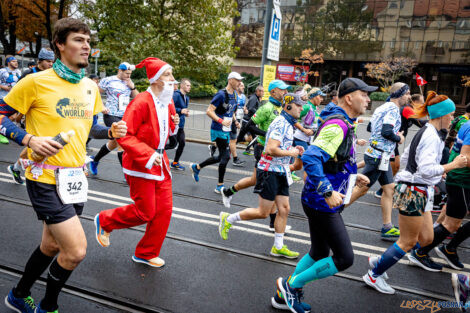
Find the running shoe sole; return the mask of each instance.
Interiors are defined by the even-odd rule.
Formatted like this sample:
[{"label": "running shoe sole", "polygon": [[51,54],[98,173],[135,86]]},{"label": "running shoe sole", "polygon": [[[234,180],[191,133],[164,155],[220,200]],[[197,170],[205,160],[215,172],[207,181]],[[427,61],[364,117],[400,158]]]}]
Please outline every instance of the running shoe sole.
[{"label": "running shoe sole", "polygon": [[8,171],[12,176],[13,181],[17,184],[22,185],[23,185],[24,182],[19,183],[15,178],[15,174],[10,167],[9,165],[7,168]]},{"label": "running shoe sole", "polygon": [[407,256],[408,260],[413,264],[422,268],[425,270],[432,272],[440,272],[443,270],[432,269],[428,267],[427,267],[420,262],[410,254],[408,252]]},{"label": "running shoe sole", "polygon": [[[292,229],[292,226],[290,225],[286,225],[285,232],[283,233],[286,233]],[[269,231],[273,233],[275,233],[275,229],[274,227],[270,228],[272,227],[268,227]]]},{"label": "running shoe sole", "polygon": [[137,263],[141,263],[152,267],[159,268],[163,267],[165,264],[164,262],[162,266],[161,264],[160,266],[146,260],[141,259],[134,256],[132,256],[132,260]]},{"label": "running shoe sole", "polygon": [[276,254],[271,251],[270,250],[270,255],[274,257],[283,257],[289,259],[296,259],[300,256],[299,255],[295,256],[289,256],[282,254]]},{"label": "running shoe sole", "polygon": [[[289,307],[285,304],[280,304],[275,301],[274,297],[271,297],[271,303],[273,307],[277,309],[282,310],[290,311]],[[305,313],[309,313],[312,311],[310,310],[304,310]]]},{"label": "running shoe sole", "polygon": [[244,167],[244,164],[247,162],[237,163],[232,162],[233,165],[239,167]]},{"label": "running shoe sole", "polygon": [[108,247],[109,245],[107,246],[103,244],[100,240],[98,235],[99,231],[99,224],[98,226],[99,220],[99,214],[100,213],[96,214],[94,219],[95,231],[95,237],[99,245],[103,247]]},{"label": "running shoe sole", "polygon": [[226,208],[230,208],[231,197],[227,197],[224,192],[225,187],[223,187],[221,191],[222,201],[224,205]]},{"label": "running shoe sole", "polygon": [[395,292],[396,291],[391,292],[387,292],[378,288],[376,285],[377,284],[372,283],[368,278],[369,274],[367,273],[362,277],[364,282],[369,286],[373,288],[379,292],[385,294],[394,294]]},{"label": "running shoe sole", "polygon": [[[454,296],[458,304],[459,303],[460,303],[459,289],[458,274],[454,273],[452,273],[451,276],[452,285],[454,292]],[[460,310],[463,312],[465,312],[465,308],[460,306]]]},{"label": "running shoe sole", "polygon": [[23,312],[12,305],[8,302],[8,294],[5,298],[5,305],[10,309],[18,313],[22,313]]},{"label": "running shoe sole", "polygon": [[445,260],[448,264],[450,266],[454,269],[457,270],[462,270],[463,268],[458,267],[451,262],[444,253],[442,253],[438,247],[435,247],[434,250],[438,256],[439,256]]},{"label": "running shoe sole", "polygon": [[[288,299],[286,291],[283,286],[282,283],[283,278],[281,277],[279,277],[276,282],[277,286],[279,290],[282,294],[284,299]],[[286,303],[286,305],[292,313],[297,313],[294,308],[290,308]]]},{"label": "running shoe sole", "polygon": [[285,310],[290,311],[289,307],[285,304],[280,304],[275,301],[274,297],[271,297],[271,303],[274,308],[281,310]]}]

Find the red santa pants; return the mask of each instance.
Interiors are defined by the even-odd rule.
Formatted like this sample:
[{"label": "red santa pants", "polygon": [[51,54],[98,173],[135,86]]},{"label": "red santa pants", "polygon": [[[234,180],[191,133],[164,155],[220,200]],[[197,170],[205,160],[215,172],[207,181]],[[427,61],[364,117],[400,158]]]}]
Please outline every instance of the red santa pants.
[{"label": "red santa pants", "polygon": [[99,217],[99,221],[102,228],[107,232],[117,229],[129,228],[147,223],[146,231],[143,237],[138,244],[135,251],[135,256],[139,258],[150,259],[159,256],[161,247],[166,236],[172,213],[172,183],[170,178],[166,178],[162,181],[150,180],[126,175],[126,179],[130,187],[130,196],[136,203],[100,212]]}]

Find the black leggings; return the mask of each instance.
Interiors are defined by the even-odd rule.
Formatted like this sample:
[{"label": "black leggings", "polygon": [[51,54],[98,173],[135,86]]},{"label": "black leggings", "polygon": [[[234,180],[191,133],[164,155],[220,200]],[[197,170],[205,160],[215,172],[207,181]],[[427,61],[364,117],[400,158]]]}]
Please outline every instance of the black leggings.
[{"label": "black leggings", "polygon": [[177,133],[176,138],[178,145],[178,147],[175,154],[174,161],[175,162],[179,162],[179,160],[183,152],[185,145],[185,133],[183,128],[179,128]]},{"label": "black leggings", "polygon": [[199,165],[201,169],[209,165],[219,163],[218,172],[219,176],[218,180],[219,184],[223,184],[227,164],[230,158],[229,143],[227,139],[217,138],[215,141],[218,151],[219,149],[219,153],[216,158],[214,156],[207,159],[201,163]]},{"label": "black leggings", "polygon": [[307,207],[303,205],[304,211],[308,218],[311,242],[311,247],[309,253],[310,257],[316,261],[328,257],[331,248],[333,254],[332,259],[338,271],[343,271],[351,266],[354,260],[354,255],[350,239],[344,224],[342,217],[339,213],[331,213],[318,211]]}]

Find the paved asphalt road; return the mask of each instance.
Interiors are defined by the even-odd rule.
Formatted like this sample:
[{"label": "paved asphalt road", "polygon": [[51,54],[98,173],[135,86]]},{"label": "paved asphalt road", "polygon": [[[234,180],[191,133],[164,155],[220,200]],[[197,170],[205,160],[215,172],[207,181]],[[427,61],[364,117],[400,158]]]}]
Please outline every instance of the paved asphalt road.
[{"label": "paved asphalt road", "polygon": [[[115,153],[111,153],[101,161],[98,175],[89,179],[89,199],[82,217],[82,223],[88,238],[88,252],[85,260],[72,275],[60,300],[60,312],[279,312],[270,306],[270,297],[275,293],[275,278],[293,273],[295,261],[270,257],[269,252],[273,242],[273,235],[267,228],[267,219],[240,223],[231,229],[228,241],[223,241],[217,233],[218,217],[221,210],[235,212],[248,206],[257,206],[257,196],[249,189],[236,194],[230,209],[224,209],[220,197],[213,190],[217,182],[217,166],[210,166],[202,171],[199,184],[193,181],[189,170],[173,172],[174,210],[169,232],[161,253],[167,264],[163,269],[153,269],[131,261],[133,250],[144,230],[145,226],[112,232],[110,248],[100,248],[94,238],[93,216],[100,211],[129,203],[129,189],[125,182]],[[353,244],[355,259],[353,267],[332,277],[308,284],[305,288],[305,301],[313,306],[313,312],[438,312],[459,312],[455,309],[426,308],[418,306],[426,301],[453,301],[450,274],[453,270],[447,268],[441,273],[430,273],[408,264],[406,257],[388,272],[390,284],[397,289],[396,295],[383,295],[366,286],[361,279],[368,269],[368,256],[381,254],[391,243],[380,239],[381,214],[379,200],[368,194],[343,212],[343,217]],[[6,165],[17,157],[21,148],[12,143],[0,146],[0,215],[0,290],[4,295],[14,285],[25,264],[26,259],[39,243],[42,228],[30,205],[25,187],[13,183],[6,170]],[[308,226],[300,204],[300,194],[303,184],[295,183],[291,188],[291,216],[288,222],[294,228],[285,238],[286,245],[303,255],[309,251]],[[181,162],[186,166],[191,162],[200,162],[209,156],[206,144],[187,143]],[[228,166],[226,186],[251,173],[254,163],[251,157],[240,155],[247,162],[243,168]],[[465,264],[464,272],[469,273],[470,253],[468,243],[464,243],[459,255]],[[44,291],[43,284],[37,284],[32,295],[39,301]],[[90,153],[95,154],[104,141],[91,140]],[[368,138],[362,125],[359,129],[359,137]],[[0,306],[0,312],[10,312],[4,306]],[[397,223],[397,213],[393,212],[393,222]],[[188,130],[187,137],[192,137],[193,132]],[[169,151],[169,157],[173,158],[174,152]],[[204,118],[204,114],[195,115]]]}]

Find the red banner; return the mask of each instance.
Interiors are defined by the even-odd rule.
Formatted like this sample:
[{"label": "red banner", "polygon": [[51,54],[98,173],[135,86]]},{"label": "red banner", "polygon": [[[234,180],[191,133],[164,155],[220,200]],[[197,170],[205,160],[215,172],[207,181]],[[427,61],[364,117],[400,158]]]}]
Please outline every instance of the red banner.
[{"label": "red banner", "polygon": [[304,83],[308,81],[308,75],[309,67],[307,66],[294,65],[284,64],[278,64],[276,70],[276,79],[279,79],[285,81],[300,82],[304,82]]}]

